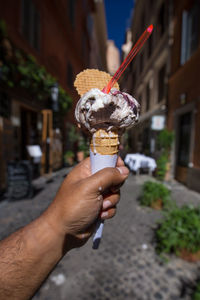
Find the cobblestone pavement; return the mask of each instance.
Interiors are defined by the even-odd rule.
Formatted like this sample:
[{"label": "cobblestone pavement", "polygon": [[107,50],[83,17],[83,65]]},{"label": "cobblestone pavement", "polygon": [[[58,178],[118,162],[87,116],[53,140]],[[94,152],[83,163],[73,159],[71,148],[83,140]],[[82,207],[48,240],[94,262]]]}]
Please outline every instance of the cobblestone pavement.
[{"label": "cobblestone pavement", "polygon": [[[149,300],[160,299],[173,300],[190,299],[191,287],[196,279],[200,268],[200,264],[188,263],[181,260],[175,257],[171,257],[168,263],[163,263],[161,259],[157,256],[154,250],[153,239],[153,231],[156,226],[156,221],[162,217],[161,213],[157,211],[139,206],[137,199],[140,193],[142,183],[150,177],[146,176],[134,176],[130,175],[126,183],[123,187],[121,200],[118,206],[118,212],[115,218],[106,222],[104,228],[103,239],[98,250],[91,250],[92,242],[90,241],[82,248],[73,250],[63,258],[34,297],[34,300],[94,300],[92,299],[101,300]],[[4,202],[0,204],[0,237],[2,238],[16,229],[30,221],[41,213],[53,198],[61,182],[66,171],[59,172],[54,181],[46,185],[46,188],[32,199],[13,202]],[[181,205],[187,203],[200,204],[200,195],[175,182],[169,186],[172,190],[172,197]]]}]

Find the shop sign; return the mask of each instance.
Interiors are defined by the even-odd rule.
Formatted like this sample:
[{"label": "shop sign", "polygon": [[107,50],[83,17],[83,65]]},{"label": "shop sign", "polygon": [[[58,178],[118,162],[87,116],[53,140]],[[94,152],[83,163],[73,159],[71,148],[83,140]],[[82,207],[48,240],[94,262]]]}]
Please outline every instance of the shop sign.
[{"label": "shop sign", "polygon": [[152,117],[151,128],[153,130],[160,130],[164,129],[165,125],[165,116],[161,115],[156,115],[158,116],[154,116]]},{"label": "shop sign", "polygon": [[10,199],[17,200],[21,199],[26,198],[26,197],[31,198],[33,194],[33,187],[31,182],[32,180],[32,173],[31,166],[29,161],[20,161],[18,162],[9,162],[7,168],[8,186],[7,193],[7,197]]}]

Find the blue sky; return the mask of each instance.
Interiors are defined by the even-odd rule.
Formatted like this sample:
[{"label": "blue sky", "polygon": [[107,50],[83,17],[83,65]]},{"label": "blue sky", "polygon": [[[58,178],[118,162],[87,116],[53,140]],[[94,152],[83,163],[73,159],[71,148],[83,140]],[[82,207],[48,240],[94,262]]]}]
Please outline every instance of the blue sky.
[{"label": "blue sky", "polygon": [[117,47],[121,50],[121,46],[124,42],[125,34],[127,26],[128,27],[132,9],[133,7],[134,0],[104,0],[106,15],[108,38],[114,40]]}]

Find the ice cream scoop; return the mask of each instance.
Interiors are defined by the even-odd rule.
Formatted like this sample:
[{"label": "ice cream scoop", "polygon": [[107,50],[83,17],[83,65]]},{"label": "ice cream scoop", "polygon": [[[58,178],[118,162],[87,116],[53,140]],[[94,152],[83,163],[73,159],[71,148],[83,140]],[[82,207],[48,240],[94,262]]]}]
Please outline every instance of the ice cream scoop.
[{"label": "ice cream scoop", "polygon": [[88,130],[91,134],[95,133],[98,129],[104,129],[109,132],[110,131],[117,130],[121,136],[125,128],[129,128],[133,126],[138,120],[139,116],[140,106],[138,102],[130,95],[128,93],[122,92],[114,88],[107,94],[103,92],[96,88],[93,88],[82,96],[78,102],[75,111],[75,116],[78,123],[82,128]]}]

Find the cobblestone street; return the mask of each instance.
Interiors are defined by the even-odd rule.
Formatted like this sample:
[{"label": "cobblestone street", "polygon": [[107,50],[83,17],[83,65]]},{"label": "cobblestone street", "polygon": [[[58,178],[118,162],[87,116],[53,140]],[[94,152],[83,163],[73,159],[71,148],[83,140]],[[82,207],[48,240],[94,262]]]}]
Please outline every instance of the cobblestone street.
[{"label": "cobblestone street", "polygon": [[[130,175],[125,185],[123,186],[121,199],[116,217],[111,220],[105,222],[103,237],[99,250],[92,250],[92,244],[91,240],[82,248],[73,250],[63,258],[35,296],[33,300],[91,300],[95,299],[100,300],[130,300],[142,300],[165,299],[167,300],[190,299],[191,288],[198,276],[198,272],[200,268],[200,264],[188,263],[176,257],[171,257],[168,263],[164,263],[154,251],[153,232],[156,226],[156,221],[163,216],[160,212],[147,208],[141,207],[137,201],[143,182],[150,178],[147,176],[136,176]],[[62,170],[57,173],[52,182],[46,183],[45,188],[32,199],[28,199],[12,202],[5,201],[0,203],[0,238],[4,237],[18,228],[26,224],[39,215],[48,205],[53,198],[59,186],[63,179],[66,170]],[[170,185],[172,189],[172,197],[180,205],[187,203],[200,204],[200,195],[175,182]]]}]

